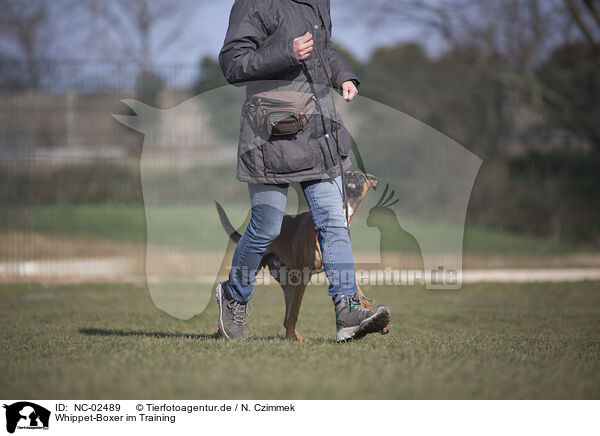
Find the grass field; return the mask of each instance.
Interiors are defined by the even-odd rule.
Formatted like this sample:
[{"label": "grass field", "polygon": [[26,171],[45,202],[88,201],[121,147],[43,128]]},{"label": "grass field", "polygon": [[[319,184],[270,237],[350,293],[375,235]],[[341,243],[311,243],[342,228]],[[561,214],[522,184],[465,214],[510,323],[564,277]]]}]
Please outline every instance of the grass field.
[{"label": "grass field", "polygon": [[[0,231],[18,230],[31,231],[46,234],[59,234],[81,236],[101,240],[140,243],[146,243],[146,218],[144,206],[110,204],[108,205],[60,205],[38,206],[0,210]],[[156,225],[149,241],[154,244],[169,245],[181,248],[202,248],[206,251],[222,245],[224,233],[219,221],[214,204],[210,203],[195,207],[185,206],[166,207],[152,212]],[[500,230],[483,228],[466,224],[464,236],[464,253],[503,255],[522,254],[541,255],[573,253],[592,250],[597,253],[597,247],[589,247],[561,242],[552,239],[515,234]],[[368,208],[363,208],[358,212],[359,216],[353,222],[353,245],[356,249],[373,244],[373,240],[380,238],[377,229],[358,228],[358,223],[366,219]],[[240,225],[248,214],[248,204],[232,203],[223,205],[234,226]],[[441,240],[448,229],[444,224],[429,225],[414,221],[413,226],[426,226],[427,232],[438,232]],[[406,223],[410,219],[403,217],[401,222]]]},{"label": "grass field", "polygon": [[113,284],[51,285],[0,285],[0,391],[3,398],[59,399],[158,398],[200,399],[267,398],[371,399],[404,398],[539,398],[600,398],[600,283],[501,285],[491,284],[466,286],[460,291],[433,292],[414,288],[394,289],[383,287],[365,289],[366,293],[391,307],[393,318],[388,336],[372,335],[359,343],[334,344],[334,315],[324,288],[309,287],[302,309],[298,331],[313,341],[307,344],[286,342],[282,338],[283,297],[277,287],[257,287],[248,324],[253,338],[246,343],[223,342],[212,337],[216,329],[214,301],[203,315],[189,321],[176,320],[155,309],[144,286]]}]

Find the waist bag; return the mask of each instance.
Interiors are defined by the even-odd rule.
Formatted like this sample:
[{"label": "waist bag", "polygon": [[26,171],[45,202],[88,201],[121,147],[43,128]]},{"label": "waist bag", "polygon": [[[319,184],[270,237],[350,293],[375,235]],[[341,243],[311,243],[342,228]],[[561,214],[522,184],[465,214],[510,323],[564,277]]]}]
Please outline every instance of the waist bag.
[{"label": "waist bag", "polygon": [[297,134],[308,122],[309,118],[316,109],[316,103],[314,95],[293,91],[281,91],[275,90],[255,94],[247,103],[247,113],[257,129],[269,136],[277,136]]}]

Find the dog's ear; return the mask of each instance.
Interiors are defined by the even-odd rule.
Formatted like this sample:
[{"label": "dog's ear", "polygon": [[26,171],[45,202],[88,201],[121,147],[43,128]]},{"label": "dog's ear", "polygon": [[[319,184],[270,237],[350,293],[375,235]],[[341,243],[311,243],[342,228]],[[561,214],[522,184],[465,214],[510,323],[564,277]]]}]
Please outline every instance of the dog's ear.
[{"label": "dog's ear", "polygon": [[378,178],[370,174],[365,174],[367,180],[372,188],[372,189],[376,190],[379,182]]}]

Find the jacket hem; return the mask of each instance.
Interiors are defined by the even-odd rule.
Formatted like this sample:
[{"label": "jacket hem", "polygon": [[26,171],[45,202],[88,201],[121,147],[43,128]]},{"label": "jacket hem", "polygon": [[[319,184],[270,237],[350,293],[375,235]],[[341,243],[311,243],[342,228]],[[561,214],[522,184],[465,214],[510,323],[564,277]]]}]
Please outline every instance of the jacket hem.
[{"label": "jacket hem", "polygon": [[[255,184],[278,184],[297,183],[318,180],[327,180],[336,177],[340,174],[339,167],[336,162],[336,167],[327,170],[322,168],[316,169],[311,172],[294,173],[284,174],[272,174],[261,176],[243,175],[237,174],[237,180],[241,182]],[[342,163],[344,171],[348,170],[352,165],[352,160],[348,157],[342,160]]]}]

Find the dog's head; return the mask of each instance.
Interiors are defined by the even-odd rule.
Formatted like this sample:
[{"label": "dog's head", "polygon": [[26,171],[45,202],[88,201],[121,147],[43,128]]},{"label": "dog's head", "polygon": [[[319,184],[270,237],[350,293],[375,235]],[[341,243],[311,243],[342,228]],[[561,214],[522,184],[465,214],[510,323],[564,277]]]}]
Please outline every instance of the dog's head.
[{"label": "dog's head", "polygon": [[358,171],[345,171],[345,178],[346,192],[348,207],[349,222],[360,206],[369,189],[373,189],[376,190],[379,182],[375,176]]}]

